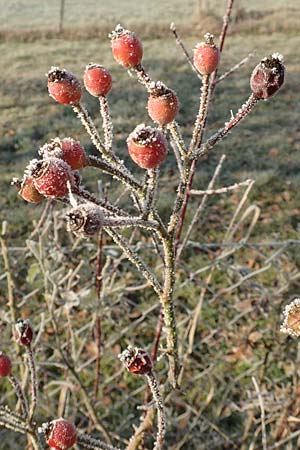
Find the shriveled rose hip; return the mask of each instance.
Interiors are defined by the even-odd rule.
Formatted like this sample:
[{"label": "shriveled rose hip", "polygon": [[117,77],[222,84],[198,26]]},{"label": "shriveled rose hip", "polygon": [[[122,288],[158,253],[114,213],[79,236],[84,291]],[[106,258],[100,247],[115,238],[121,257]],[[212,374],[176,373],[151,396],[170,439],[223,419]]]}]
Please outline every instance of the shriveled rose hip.
[{"label": "shriveled rose hip", "polygon": [[57,137],[57,138],[51,140],[51,142],[46,144],[40,148],[39,153],[45,158],[54,157],[63,159],[71,168],[72,170],[76,170],[85,167],[87,162],[87,156],[85,150],[78,140],[77,141],[70,137],[65,138],[61,139]]},{"label": "shriveled rose hip", "polygon": [[107,69],[100,65],[90,63],[86,68],[84,75],[84,83],[85,87],[90,94],[96,97],[103,96],[107,95],[111,89],[112,85],[112,78],[110,73]]},{"label": "shriveled rose hip", "polygon": [[146,127],[143,123],[136,128],[127,138],[127,144],[129,153],[134,162],[140,167],[144,169],[151,169],[160,165],[165,159],[167,155],[167,142],[163,134],[157,129],[150,127]]},{"label": "shriveled rose hip", "polygon": [[267,99],[274,95],[280,88],[284,82],[284,78],[285,70],[283,63],[283,56],[277,53],[275,53],[269,57],[264,58],[255,68],[252,73],[250,81],[250,84],[252,91],[256,98],[261,99]]},{"label": "shriveled rose hip", "polygon": [[218,66],[220,57],[220,52],[218,48],[214,43],[213,39],[213,35],[207,33],[204,37],[205,41],[197,44],[194,50],[194,65],[200,73],[204,75],[208,75],[215,71]]},{"label": "shriveled rose hip", "polygon": [[161,82],[157,82],[152,86],[149,97],[147,106],[149,115],[153,121],[161,125],[165,125],[173,121],[178,113],[179,107],[179,103],[178,98],[175,92],[168,88]]},{"label": "shriveled rose hip", "polygon": [[83,204],[74,208],[66,214],[67,229],[75,234],[79,236],[85,237],[89,237],[98,233],[103,226],[103,216],[102,212],[100,208],[94,205],[87,204]]},{"label": "shriveled rose hip", "polygon": [[48,90],[51,97],[59,103],[67,105],[75,105],[79,103],[82,95],[82,90],[80,82],[74,74],[64,69],[60,69],[59,67],[52,67],[48,73]]},{"label": "shriveled rose hip", "polygon": [[50,158],[43,160],[35,160],[30,163],[28,170],[34,180],[34,184],[39,193],[47,197],[60,198],[68,194],[68,182],[73,185],[74,181],[70,166],[64,161],[58,158]]},{"label": "shriveled rose hip", "polygon": [[14,335],[16,340],[19,344],[24,346],[26,347],[30,347],[33,337],[33,330],[28,319],[26,320],[19,319],[16,323],[15,327],[15,331]]},{"label": "shriveled rose hip", "polygon": [[5,377],[10,375],[12,367],[12,363],[10,358],[5,354],[0,352],[0,377]]},{"label": "shriveled rose hip", "polygon": [[139,375],[143,375],[150,374],[153,368],[151,357],[149,355],[145,350],[128,346],[126,350],[123,351],[121,355],[119,355],[120,360],[122,361],[125,366],[131,373]]},{"label": "shriveled rose hip", "polygon": [[142,43],[134,33],[130,31],[125,29],[119,25],[117,25],[116,29],[110,34],[112,50],[113,55],[115,59],[119,64],[128,69],[133,68],[139,65],[142,61],[143,53]]},{"label": "shriveled rose hip", "polygon": [[73,424],[62,418],[51,421],[51,422],[42,425],[42,430],[45,434],[47,444],[54,450],[65,450],[69,449],[73,447],[77,440],[77,432],[75,427]]}]

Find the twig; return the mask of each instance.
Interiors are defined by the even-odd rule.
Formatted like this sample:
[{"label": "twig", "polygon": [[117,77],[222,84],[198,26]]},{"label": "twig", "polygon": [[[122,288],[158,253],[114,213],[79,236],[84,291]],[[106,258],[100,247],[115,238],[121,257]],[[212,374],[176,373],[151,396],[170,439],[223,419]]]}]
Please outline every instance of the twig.
[{"label": "twig", "polygon": [[[234,0],[227,0],[227,3],[225,13],[223,17],[223,24],[221,32],[219,39],[219,47],[220,53],[222,53],[227,33],[233,6]],[[214,91],[215,88],[218,72],[218,67],[214,72],[212,76],[210,94],[212,98]]]},{"label": "twig", "polygon": [[162,398],[160,393],[158,384],[153,372],[145,375],[152,394],[154,399],[157,410],[157,416],[158,428],[156,440],[153,450],[161,450],[164,442],[166,429],[166,423],[165,412]]},{"label": "twig", "polygon": [[255,52],[250,52],[249,54],[238,63],[235,65],[228,71],[216,79],[216,84],[224,80],[225,79],[244,65],[255,55]]},{"label": "twig", "polygon": [[77,436],[77,441],[82,447],[95,450],[119,450],[119,448],[107,444],[97,439],[92,438],[89,435],[79,434]]},{"label": "twig", "polygon": [[207,195],[211,195],[227,193],[235,190],[240,188],[241,187],[248,186],[253,183],[254,180],[250,179],[246,180],[242,182],[232,184],[234,185],[225,186],[221,188],[215,189],[199,190],[193,190],[193,188],[190,192],[191,195],[200,195],[198,196]]},{"label": "twig", "polygon": [[194,65],[192,59],[178,34],[174,21],[170,25],[170,29],[172,32],[178,45],[182,50],[187,61],[191,67],[193,71],[197,74],[198,78],[202,79],[202,75],[201,74]]},{"label": "twig", "polygon": [[30,375],[31,379],[31,402],[29,414],[29,420],[31,420],[33,416],[37,403],[37,396],[38,392],[37,385],[36,366],[34,358],[34,354],[32,349],[29,345],[26,349],[27,356],[28,358]]},{"label": "twig", "polygon": [[225,126],[213,135],[193,153],[193,158],[198,158],[203,156],[207,154],[209,150],[211,150],[215,145],[228,136],[229,132],[243,119],[251,112],[254,107],[260,100],[252,94],[251,95],[238,111],[235,116],[231,118],[229,122],[225,123]]},{"label": "twig", "polygon": [[102,115],[104,134],[104,145],[107,150],[107,151],[111,152],[112,150],[113,134],[113,125],[112,123],[110,111],[108,103],[106,96],[100,96],[99,99],[100,109],[101,117]]},{"label": "twig", "polygon": [[261,426],[262,438],[262,442],[263,450],[267,450],[267,437],[266,433],[265,414],[264,405],[262,396],[257,382],[255,377],[253,375],[251,378],[257,394],[258,396],[259,404],[261,412]]},{"label": "twig", "polygon": [[28,405],[23,391],[21,386],[19,382],[13,374],[10,374],[8,378],[16,394],[18,399],[20,400],[21,408],[21,409],[23,416],[27,418],[28,416]]}]

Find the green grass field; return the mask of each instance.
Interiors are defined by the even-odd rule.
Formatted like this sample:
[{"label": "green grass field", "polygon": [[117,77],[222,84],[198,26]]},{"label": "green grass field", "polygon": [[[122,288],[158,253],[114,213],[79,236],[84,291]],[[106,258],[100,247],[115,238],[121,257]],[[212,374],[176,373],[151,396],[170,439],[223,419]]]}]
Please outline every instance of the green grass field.
[{"label": "green grass field", "polygon": [[[196,226],[177,272],[175,297],[180,349],[185,368],[182,391],[167,393],[167,441],[169,450],[198,450],[201,441],[203,450],[262,448],[260,411],[251,376],[255,376],[263,394],[269,448],[285,448],[285,443],[272,447],[298,430],[297,424],[287,419],[298,415],[299,376],[297,366],[297,342],[281,336],[279,332],[281,310],[288,300],[299,294],[300,166],[299,88],[300,38],[296,29],[298,0],[260,2],[243,0],[236,5],[251,15],[233,22],[225,46],[219,73],[224,73],[254,49],[256,55],[242,68],[217,86],[206,129],[207,136],[213,133],[237,111],[250,94],[249,80],[252,69],[262,57],[278,51],[285,56],[286,81],[279,93],[267,102],[262,102],[198,167],[193,187],[205,190],[223,152],[227,156],[215,186],[219,187],[252,178],[256,182],[235,222],[240,224],[232,237],[233,243],[241,243],[253,219],[253,228],[244,246],[226,256],[221,244],[244,191],[209,198],[200,222]],[[66,413],[85,430],[88,421],[80,387],[62,363],[47,307],[53,300],[60,341],[67,344],[82,383],[89,392],[93,389],[95,353],[93,326],[99,306],[95,300],[96,240],[77,242],[65,232],[62,206],[51,205],[43,225],[30,236],[45,207],[25,204],[10,183],[13,176],[21,176],[30,158],[37,157],[38,148],[52,138],[70,136],[80,140],[88,151],[95,154],[95,150],[70,108],[59,105],[48,96],[45,73],[54,65],[67,68],[81,77],[88,62],[101,63],[111,70],[114,86],[109,98],[114,125],[116,152],[133,168],[126,151],[126,138],[138,123],[152,124],[146,110],[147,92],[112,59],[109,40],[101,32],[101,26],[123,22],[137,25],[144,47],[144,65],[154,79],[160,79],[177,92],[181,103],[178,121],[182,128],[184,139],[188,141],[197,111],[200,89],[199,80],[191,70],[167,28],[171,19],[176,22],[189,52],[202,37],[197,28],[189,26],[190,17],[195,25],[196,1],[157,2],[137,1],[84,2],[66,1],[65,27],[86,29],[87,25],[95,26],[101,37],[66,32],[64,36],[33,34],[41,28],[57,30],[60,1],[46,2],[29,0],[5,2],[0,0],[0,48],[1,60],[0,82],[1,166],[0,187],[3,194],[0,199],[1,221],[7,221],[6,235],[2,235],[2,257],[8,248],[9,268],[13,281],[13,295],[18,315],[31,318],[36,329],[41,329],[41,338],[37,347],[43,401],[38,410],[40,418]],[[135,408],[143,402],[144,383],[121,371],[117,358],[120,348],[130,343],[151,347],[157,322],[158,302],[150,289],[135,289],[142,281],[126,259],[121,259],[116,272],[111,274],[108,264],[101,306],[102,330],[100,391],[95,404],[98,418],[112,433],[123,449],[140,414]],[[164,218],[170,210],[178,177],[174,157],[171,152],[162,170],[158,206]],[[8,306],[7,264],[0,256],[1,349],[10,350],[10,310]],[[206,292],[194,339],[192,354],[188,354],[190,328],[204,285]],[[93,191],[97,190],[99,177],[105,185],[109,178],[88,169],[84,175],[84,184]],[[84,93],[84,101],[96,122],[101,127],[97,101]],[[121,255],[105,236],[103,257],[106,262]],[[220,30],[223,2],[214,0],[217,14],[206,22]],[[160,348],[161,359],[157,367],[159,378],[164,386],[167,367],[164,351]],[[17,448],[10,432],[0,431],[0,437],[8,450]],[[113,181],[109,191],[112,199],[116,199],[123,190]],[[0,382],[0,396],[12,405],[14,399]],[[191,220],[200,200],[193,198],[186,219]],[[147,258],[159,277],[161,268],[156,256]],[[148,244],[145,235],[138,233],[133,244]],[[255,13],[262,22],[256,33]],[[282,14],[282,23],[278,30],[275,22]],[[18,441],[18,450],[26,446],[25,441]],[[297,436],[290,443],[292,449],[296,444]],[[142,180],[143,172],[135,169]],[[76,305],[69,309],[68,300]],[[212,268],[212,279],[206,279]],[[296,14],[288,15],[289,8]]]}]

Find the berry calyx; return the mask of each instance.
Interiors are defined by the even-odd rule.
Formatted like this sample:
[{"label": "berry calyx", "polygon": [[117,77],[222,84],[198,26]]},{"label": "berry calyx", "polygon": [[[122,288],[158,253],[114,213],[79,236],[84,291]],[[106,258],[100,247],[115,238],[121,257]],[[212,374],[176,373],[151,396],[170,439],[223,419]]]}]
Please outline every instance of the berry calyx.
[{"label": "berry calyx", "polygon": [[112,85],[112,78],[110,72],[102,66],[97,64],[91,64],[87,65],[85,70],[84,77],[84,83],[85,87],[90,94],[96,97],[105,96],[108,94],[111,89]]},{"label": "berry calyx", "polygon": [[175,92],[168,88],[161,82],[156,82],[150,89],[150,94],[147,106],[149,115],[153,121],[158,123],[160,125],[165,125],[173,121],[178,113],[179,107],[179,103],[178,98]]},{"label": "berry calyx", "polygon": [[99,232],[103,226],[104,222],[103,214],[100,208],[96,206],[88,204],[82,204],[68,212],[66,216],[67,230],[73,232],[76,236],[89,237]]},{"label": "berry calyx", "polygon": [[18,194],[26,201],[30,203],[35,203],[37,204],[42,202],[45,198],[45,197],[38,192],[34,185],[34,181],[32,177],[26,176],[24,176],[23,180],[21,180],[14,178],[12,182],[12,184],[16,185],[19,189]]},{"label": "berry calyx", "polygon": [[205,41],[197,44],[194,50],[194,57],[193,61],[194,65],[199,72],[203,75],[208,75],[215,71],[218,66],[220,58],[220,52],[218,48],[214,43],[212,34],[208,33],[204,37]]},{"label": "berry calyx", "polygon": [[0,377],[5,377],[10,375],[12,367],[12,363],[10,358],[5,354],[1,352],[0,353]]},{"label": "berry calyx", "polygon": [[33,330],[28,319],[24,320],[20,319],[16,321],[15,327],[15,331],[14,335],[16,340],[19,344],[24,346],[26,347],[30,347],[33,337]]},{"label": "berry calyx", "polygon": [[151,127],[147,127],[143,124],[137,126],[133,132],[127,137],[127,144],[129,153],[133,161],[140,167],[144,169],[151,169],[160,165],[165,159],[167,155],[167,141],[163,134],[157,129]]},{"label": "berry calyx", "polygon": [[109,35],[111,39],[112,52],[115,60],[122,66],[128,69],[133,68],[137,66],[141,63],[143,55],[143,51],[142,44],[138,37],[132,32],[123,28],[121,25],[117,25],[116,29]]},{"label": "berry calyx", "polygon": [[33,160],[28,167],[27,170],[29,174],[34,180],[34,185],[38,192],[46,197],[59,198],[63,197],[68,194],[68,181],[72,187],[74,181],[70,166],[64,161],[58,158],[49,158],[44,160]]},{"label": "berry calyx", "polygon": [[57,138],[51,140],[51,142],[46,144],[40,148],[39,152],[44,159],[53,157],[62,159],[70,166],[72,170],[76,170],[85,167],[87,163],[87,156],[85,150],[79,141],[74,140],[74,139],[69,137],[61,139],[57,137]]},{"label": "berry calyx", "polygon": [[119,356],[120,359],[123,363],[127,369],[129,371],[134,374],[143,375],[149,374],[153,371],[153,366],[151,358],[145,350],[128,346],[127,349],[122,352]]},{"label": "berry calyx", "polygon": [[250,79],[250,83],[251,89],[256,98],[261,99],[267,99],[274,95],[280,88],[284,82],[284,78],[285,70],[283,63],[283,56],[277,53],[270,56],[265,58],[257,65],[253,71]]},{"label": "berry calyx", "polygon": [[55,100],[59,103],[67,105],[77,105],[80,101],[82,93],[82,90],[80,82],[74,74],[64,69],[61,69],[57,67],[51,67],[51,68],[47,75],[48,77],[48,87],[49,95]]},{"label": "berry calyx", "polygon": [[54,450],[65,450],[69,449],[76,443],[77,439],[77,432],[75,427],[73,424],[62,418],[43,424],[41,430],[45,435],[47,444]]}]

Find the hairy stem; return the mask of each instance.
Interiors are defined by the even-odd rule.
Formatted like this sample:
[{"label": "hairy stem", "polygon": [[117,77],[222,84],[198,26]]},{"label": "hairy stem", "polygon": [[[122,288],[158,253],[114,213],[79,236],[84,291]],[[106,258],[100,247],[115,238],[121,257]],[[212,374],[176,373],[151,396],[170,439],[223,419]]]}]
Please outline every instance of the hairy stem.
[{"label": "hairy stem", "polygon": [[100,96],[99,99],[100,109],[101,117],[102,115],[104,134],[104,145],[107,151],[111,152],[112,150],[113,134],[113,125],[112,123],[110,111],[108,103],[106,96]]},{"label": "hairy stem", "polygon": [[161,450],[163,446],[165,438],[166,426],[166,422],[165,411],[162,397],[160,393],[158,383],[152,371],[150,374],[145,375],[149,386],[153,396],[157,411],[157,417],[158,429],[155,444],[153,450]]}]

